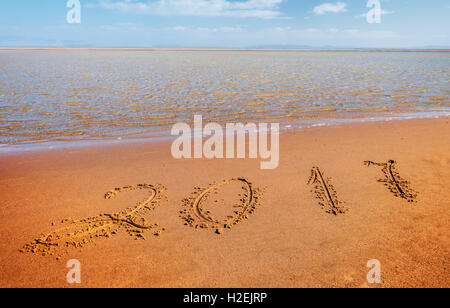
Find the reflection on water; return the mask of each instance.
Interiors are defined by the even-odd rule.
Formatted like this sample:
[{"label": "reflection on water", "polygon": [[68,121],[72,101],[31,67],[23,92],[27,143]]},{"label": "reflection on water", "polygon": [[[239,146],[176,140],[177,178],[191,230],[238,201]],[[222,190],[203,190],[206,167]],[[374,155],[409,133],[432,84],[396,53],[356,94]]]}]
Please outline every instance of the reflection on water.
[{"label": "reflection on water", "polygon": [[206,121],[222,122],[269,121],[291,122],[297,124],[372,117],[389,117],[393,115],[450,112],[449,62],[450,53],[444,52],[259,52],[227,51],[43,51],[4,51],[0,52],[0,143],[12,144],[48,141],[86,139],[159,134],[166,131],[177,121],[192,122],[194,114],[201,114]]}]

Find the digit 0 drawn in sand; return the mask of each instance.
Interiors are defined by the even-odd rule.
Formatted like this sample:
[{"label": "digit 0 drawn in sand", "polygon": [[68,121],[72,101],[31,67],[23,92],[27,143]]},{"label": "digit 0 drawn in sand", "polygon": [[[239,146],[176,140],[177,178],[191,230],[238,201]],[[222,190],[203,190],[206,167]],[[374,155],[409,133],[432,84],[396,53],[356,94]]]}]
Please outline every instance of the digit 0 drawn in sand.
[{"label": "digit 0 drawn in sand", "polygon": [[366,161],[363,163],[369,167],[372,165],[379,166],[383,167],[382,171],[386,178],[382,179],[377,180],[382,183],[397,197],[403,198],[409,202],[416,202],[417,194],[413,190],[409,188],[409,182],[405,180],[401,177],[396,169],[396,161],[390,160],[386,163],[377,163],[370,161]]},{"label": "digit 0 drawn in sand", "polygon": [[338,199],[336,191],[333,185],[330,184],[331,178],[325,178],[323,173],[319,167],[313,167],[311,171],[311,176],[308,182],[308,185],[315,185],[315,191],[316,195],[319,200],[319,205],[325,209],[327,213],[337,216],[337,215],[346,213],[348,211],[342,206],[343,202]]},{"label": "digit 0 drawn in sand", "polygon": [[[205,188],[196,188],[196,192],[193,193],[192,196],[183,200],[183,206],[188,207],[180,212],[180,218],[185,221],[185,225],[198,229],[214,229],[217,234],[222,234],[224,229],[230,229],[243,220],[248,218],[249,215],[254,213],[259,204],[261,196],[261,190],[253,188],[252,183],[242,178],[235,179],[227,180],[220,183],[214,183]],[[220,220],[213,217],[211,212],[205,209],[204,206],[205,202],[222,187],[232,183],[237,183],[242,184],[242,189],[244,192],[238,203],[233,206],[236,210],[233,211],[233,215],[227,217],[227,219]]]},{"label": "digit 0 drawn in sand", "polygon": [[[148,224],[144,216],[153,211],[164,197],[163,193],[166,189],[160,185],[155,186],[146,184],[140,184],[136,186],[128,186],[121,188],[117,188],[108,192],[105,196],[105,200],[110,200],[120,193],[125,191],[146,190],[150,190],[150,195],[146,200],[139,202],[136,206],[114,214],[101,214],[97,216],[79,220],[67,219],[62,220],[61,223],[66,225],[56,229],[44,235],[23,247],[19,252],[29,252],[35,254],[50,255],[54,255],[56,250],[63,247],[70,247],[81,248],[96,239],[103,238],[109,238],[118,233],[119,229],[124,229],[128,234],[136,239],[145,239],[144,233],[154,230],[154,235],[159,236],[165,228],[159,229],[158,224]],[[62,257],[58,256],[58,260]]]}]

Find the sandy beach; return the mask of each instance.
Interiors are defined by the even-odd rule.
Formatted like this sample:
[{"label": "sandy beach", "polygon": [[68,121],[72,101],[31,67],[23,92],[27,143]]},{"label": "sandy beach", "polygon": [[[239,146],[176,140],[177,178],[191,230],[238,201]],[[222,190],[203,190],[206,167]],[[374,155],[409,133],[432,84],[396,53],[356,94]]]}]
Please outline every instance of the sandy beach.
[{"label": "sandy beach", "polygon": [[[66,262],[70,259],[80,260],[82,268],[82,287],[450,287],[450,233],[448,228],[450,215],[450,117],[366,123],[304,129],[282,133],[280,137],[280,164],[276,170],[260,170],[258,160],[245,159],[237,160],[175,160],[171,155],[169,142],[143,142],[41,151],[0,154],[0,287],[73,287],[66,282]],[[94,239],[82,247],[56,247],[52,255],[43,256],[38,253],[18,252],[26,244],[59,227],[61,219],[69,218],[77,220],[106,213],[117,213],[148,197],[145,189],[157,186],[165,189],[147,217],[158,231],[147,232],[144,239],[130,235],[121,228],[112,236]],[[231,179],[242,179],[251,183],[250,193],[258,192],[258,207],[230,229],[225,228],[217,234],[215,229],[192,228],[181,216],[195,190],[201,192],[212,183]],[[219,187],[218,198],[226,204],[239,199],[240,184],[248,182],[237,182]],[[381,284],[367,284],[367,264],[372,258],[381,262]],[[141,189],[120,193],[110,200],[105,200],[105,194],[113,189],[142,184]],[[226,217],[228,211],[211,203],[204,206]],[[319,200],[316,195],[318,186],[327,187],[329,193]],[[334,207],[344,210],[336,215],[326,212]],[[365,160],[376,164],[364,165]],[[244,203],[251,197],[244,195]]]}]

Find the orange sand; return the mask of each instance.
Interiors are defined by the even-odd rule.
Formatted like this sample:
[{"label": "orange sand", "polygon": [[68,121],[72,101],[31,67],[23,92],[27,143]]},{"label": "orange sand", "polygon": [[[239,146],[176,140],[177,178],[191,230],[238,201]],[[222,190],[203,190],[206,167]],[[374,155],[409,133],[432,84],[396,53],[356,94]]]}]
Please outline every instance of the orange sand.
[{"label": "orange sand", "polygon": [[[82,287],[377,287],[366,282],[367,260],[379,259],[382,267],[382,287],[450,287],[449,249],[450,187],[450,118],[428,120],[413,120],[384,123],[371,123],[307,129],[281,135],[280,167],[272,171],[260,170],[258,160],[175,160],[171,157],[169,144],[164,142],[127,144],[76,149],[56,150],[0,156],[0,287],[72,287],[66,281],[66,262],[70,259],[79,259],[82,266]],[[52,230],[51,223],[66,218],[82,219],[104,213],[113,213],[135,205],[147,195],[139,192],[126,192],[117,196],[115,200],[104,200],[105,193],[114,188],[143,184],[165,185],[167,199],[155,208],[148,220],[166,229],[160,236],[148,236],[146,241],[131,237],[125,231],[110,238],[101,238],[82,248],[61,248],[62,258],[19,252],[23,245]],[[194,187],[207,187],[210,183],[243,177],[263,192],[258,208],[243,221],[219,235],[212,231],[185,226],[179,214],[183,209],[183,200],[194,192]],[[346,213],[334,216],[320,207],[312,186],[307,185],[312,166],[317,166],[329,178],[340,201],[345,202]],[[364,167],[364,161],[385,162],[396,159],[398,172],[419,195],[415,204],[394,196],[378,179],[383,178],[381,167]]]}]

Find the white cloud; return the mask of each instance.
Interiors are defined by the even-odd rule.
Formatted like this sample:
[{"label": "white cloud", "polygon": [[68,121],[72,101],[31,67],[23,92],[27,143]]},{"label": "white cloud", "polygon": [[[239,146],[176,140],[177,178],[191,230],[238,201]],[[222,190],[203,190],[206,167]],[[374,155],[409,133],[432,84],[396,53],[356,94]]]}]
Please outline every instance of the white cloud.
[{"label": "white cloud", "polygon": [[172,28],[174,31],[185,31],[189,30],[189,28],[184,26],[176,26]]},{"label": "white cloud", "polygon": [[209,47],[214,48],[227,47],[246,48],[250,47],[257,48],[276,48],[287,46],[290,48],[297,46],[308,47],[318,47],[329,46],[345,48],[348,47],[364,47],[371,48],[396,47],[409,46],[411,38],[388,31],[366,31],[349,28],[345,29],[331,28],[322,29],[320,28],[308,28],[272,27],[255,30],[249,28],[237,26],[231,29],[225,28],[184,27],[168,28],[163,30],[153,29],[146,29],[141,32],[146,34],[137,37],[144,38],[154,42],[147,45],[158,47],[162,45],[167,46],[198,47]]},{"label": "white cloud", "polygon": [[315,7],[313,12],[317,15],[322,15],[330,12],[331,13],[342,13],[347,11],[347,4],[343,2],[338,2],[334,4],[332,3],[325,3]]},{"label": "white cloud", "polygon": [[202,27],[193,28],[184,26],[176,26],[171,28],[167,28],[166,30],[181,31],[187,32],[188,31],[192,33],[197,32],[209,32],[218,33],[216,32],[227,33],[240,31],[243,29],[242,28],[238,26],[234,27],[220,27],[216,28]]},{"label": "white cloud", "polygon": [[100,29],[108,31],[123,31],[121,30],[128,31],[137,31],[138,29],[137,25],[135,23],[129,22],[122,22],[114,25],[102,25],[101,24]]},{"label": "white cloud", "polygon": [[380,47],[401,46],[400,40],[407,40],[410,38],[404,38],[393,32],[389,31],[365,31],[357,29],[344,29],[330,28],[326,29],[314,28],[299,29],[295,28],[282,28],[278,27],[276,28],[266,29],[254,32],[253,31],[246,34],[247,39],[243,41],[248,45],[266,44],[277,45],[281,46],[286,45],[293,46],[297,45],[304,46],[320,47],[325,45],[339,47]]},{"label": "white cloud", "polygon": [[99,3],[100,7],[112,10],[119,10],[124,12],[149,15],[160,15],[167,16],[171,15],[182,16],[231,17],[235,17],[242,18],[249,17],[270,19],[283,17],[278,6],[285,0],[247,0],[238,2],[227,0],[157,0],[144,2],[136,0],[123,0],[119,1],[101,0]]},{"label": "white cloud", "polygon": [[[393,11],[381,10],[381,15],[384,15],[395,14],[395,11]],[[369,13],[365,13],[358,16],[359,17],[367,17],[367,14]]]}]

